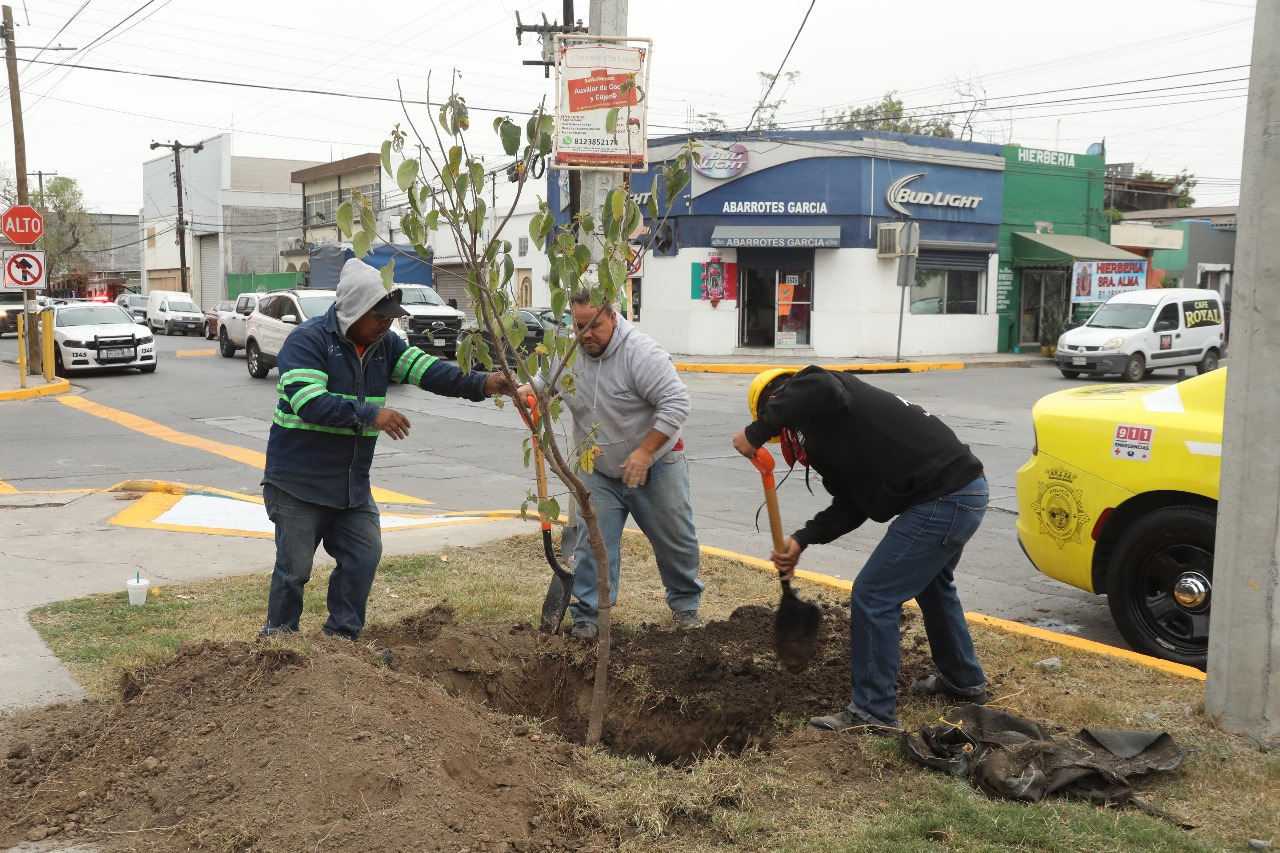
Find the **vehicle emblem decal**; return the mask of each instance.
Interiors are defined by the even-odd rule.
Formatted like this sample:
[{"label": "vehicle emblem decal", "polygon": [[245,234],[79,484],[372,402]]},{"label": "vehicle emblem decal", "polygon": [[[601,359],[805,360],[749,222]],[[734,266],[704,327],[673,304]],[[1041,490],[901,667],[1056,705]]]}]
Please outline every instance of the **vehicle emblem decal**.
[{"label": "vehicle emblem decal", "polygon": [[1083,490],[1071,488],[1060,483],[1038,482],[1038,495],[1032,506],[1032,511],[1040,521],[1039,534],[1050,535],[1061,550],[1068,543],[1081,544],[1080,533],[1085,523],[1092,520],[1083,508]]}]

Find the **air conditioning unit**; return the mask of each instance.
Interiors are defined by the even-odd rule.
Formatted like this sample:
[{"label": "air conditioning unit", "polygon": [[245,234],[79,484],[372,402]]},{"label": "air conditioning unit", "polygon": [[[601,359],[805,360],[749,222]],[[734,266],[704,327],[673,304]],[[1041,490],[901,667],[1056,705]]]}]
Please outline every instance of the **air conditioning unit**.
[{"label": "air conditioning unit", "polygon": [[901,240],[901,233],[905,223],[901,222],[880,223],[877,228],[877,258],[895,258],[903,255]]}]

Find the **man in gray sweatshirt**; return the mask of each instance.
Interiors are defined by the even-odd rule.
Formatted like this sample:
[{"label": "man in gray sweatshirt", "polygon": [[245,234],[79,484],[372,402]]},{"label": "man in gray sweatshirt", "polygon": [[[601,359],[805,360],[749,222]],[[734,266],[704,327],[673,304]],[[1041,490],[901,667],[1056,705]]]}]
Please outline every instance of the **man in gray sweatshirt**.
[{"label": "man in gray sweatshirt", "polygon": [[[575,391],[564,399],[573,417],[575,442],[582,447],[595,428],[594,443],[598,449],[593,472],[584,475],[608,550],[611,600],[616,602],[619,584],[621,535],[629,514],[650,541],[676,625],[684,629],[701,627],[698,611],[704,585],[699,581],[700,551],[693,519],[687,462],[680,433],[690,411],[690,399],[667,354],[652,338],[635,328],[609,306],[593,306],[585,292],[571,297],[575,329],[582,353],[572,367]],[[597,567],[586,536],[580,535],[575,550],[571,637],[592,640],[598,635]]]}]

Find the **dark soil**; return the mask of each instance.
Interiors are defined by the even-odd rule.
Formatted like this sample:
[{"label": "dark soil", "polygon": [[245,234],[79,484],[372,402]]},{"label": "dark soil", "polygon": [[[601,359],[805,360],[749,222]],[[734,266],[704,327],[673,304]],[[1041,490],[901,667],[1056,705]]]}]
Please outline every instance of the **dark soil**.
[{"label": "dark soil", "polygon": [[[458,625],[445,607],[437,607],[392,626],[370,626],[361,645],[310,635],[296,644],[206,643],[185,647],[171,660],[122,684],[122,702],[61,705],[0,719],[0,847],[50,837],[89,841],[107,850],[220,850],[499,851],[607,849],[614,843],[577,824],[566,791],[586,776],[583,750],[595,647],[537,633],[529,624]],[[615,636],[605,746],[616,753],[680,766],[717,748],[733,754],[750,745],[786,758],[790,773],[840,773],[844,786],[856,761],[833,762],[828,736],[797,730],[805,718],[838,710],[848,699],[848,610],[828,603],[817,654],[805,673],[787,674],[772,652],[774,610],[752,605],[692,633],[653,628]],[[904,618],[901,686],[932,671],[917,615]],[[396,657],[388,666],[373,649],[390,649]]]}]

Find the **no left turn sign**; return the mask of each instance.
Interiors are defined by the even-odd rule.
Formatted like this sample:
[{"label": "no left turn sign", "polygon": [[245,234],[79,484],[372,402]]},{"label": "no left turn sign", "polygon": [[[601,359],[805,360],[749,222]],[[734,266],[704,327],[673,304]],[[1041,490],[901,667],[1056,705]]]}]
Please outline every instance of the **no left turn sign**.
[{"label": "no left turn sign", "polygon": [[36,289],[44,288],[46,276],[45,252],[36,250],[10,250],[3,253],[4,283],[5,288]]}]

